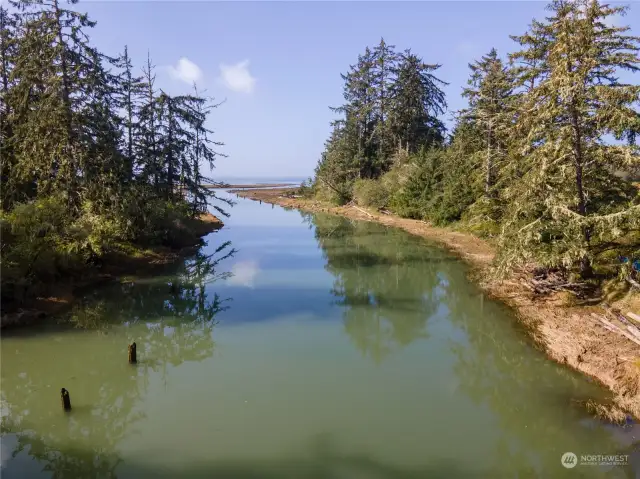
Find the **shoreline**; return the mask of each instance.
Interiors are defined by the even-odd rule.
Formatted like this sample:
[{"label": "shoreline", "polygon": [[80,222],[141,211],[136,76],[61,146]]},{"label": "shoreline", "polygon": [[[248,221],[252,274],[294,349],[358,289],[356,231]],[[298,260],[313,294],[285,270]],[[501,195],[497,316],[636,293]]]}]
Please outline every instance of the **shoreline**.
[{"label": "shoreline", "polygon": [[284,188],[297,187],[297,185],[290,183],[268,183],[246,184],[229,184],[223,183],[225,184],[201,185],[204,187],[210,189],[256,189],[279,188]]},{"label": "shoreline", "polygon": [[[0,317],[0,329],[28,326],[36,322],[61,313],[73,306],[74,302],[86,291],[107,283],[118,281],[130,276],[150,276],[193,251],[195,245],[177,249],[161,246],[138,251],[134,254],[119,252],[109,253],[103,257],[101,266],[89,268],[78,277],[67,277],[49,286],[47,293],[37,297],[23,305],[10,306],[9,310]],[[211,213],[205,213],[195,220],[193,225],[196,235],[201,238],[223,227],[224,223]]]},{"label": "shoreline", "polygon": [[[334,214],[352,219],[375,222],[388,226],[400,228],[412,234],[441,243],[472,266],[472,279],[491,297],[501,301],[512,308],[517,319],[526,326],[535,343],[551,359],[581,372],[609,389],[613,395],[613,404],[605,405],[590,403],[585,404],[588,410],[595,415],[614,422],[624,422],[628,413],[640,420],[640,346],[628,339],[611,331],[593,316],[602,316],[605,311],[600,305],[575,305],[567,304],[566,294],[556,293],[545,296],[535,295],[526,285],[526,278],[522,275],[514,274],[506,280],[499,281],[486,278],[495,254],[494,248],[486,241],[475,236],[448,228],[432,226],[423,221],[408,219],[355,206],[335,206],[319,201],[291,195],[298,187],[274,189],[229,190],[239,197],[309,212]],[[610,305],[625,311],[640,313],[640,294]]]}]

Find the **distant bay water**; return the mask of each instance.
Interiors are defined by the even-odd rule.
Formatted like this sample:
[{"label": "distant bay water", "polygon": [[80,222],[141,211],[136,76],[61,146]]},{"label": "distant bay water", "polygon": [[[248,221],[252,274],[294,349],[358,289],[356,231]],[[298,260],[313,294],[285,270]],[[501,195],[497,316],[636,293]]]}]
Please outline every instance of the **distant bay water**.
[{"label": "distant bay water", "polygon": [[240,185],[265,184],[263,183],[276,184],[283,183],[300,184],[308,179],[308,177],[302,176],[289,176],[259,177],[221,176],[223,177],[213,177],[216,181]]}]

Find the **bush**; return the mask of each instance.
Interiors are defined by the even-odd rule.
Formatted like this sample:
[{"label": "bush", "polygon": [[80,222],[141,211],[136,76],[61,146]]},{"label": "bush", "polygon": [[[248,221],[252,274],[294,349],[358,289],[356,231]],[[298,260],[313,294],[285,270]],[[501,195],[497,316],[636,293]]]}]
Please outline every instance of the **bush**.
[{"label": "bush", "polygon": [[503,213],[501,202],[497,199],[488,198],[483,196],[462,213],[461,217],[461,221],[465,223],[466,228],[472,233],[481,237],[495,237],[499,235],[501,231],[501,221]]},{"label": "bush", "polygon": [[2,299],[22,301],[33,286],[53,280],[61,267],[75,268],[82,262],[82,258],[73,251],[63,247],[67,241],[68,216],[64,199],[59,197],[51,197],[28,203],[17,204],[10,213],[1,212],[0,216],[2,225],[1,249],[2,253],[0,262],[2,286]]},{"label": "bush", "polygon": [[385,186],[381,180],[359,179],[354,183],[353,193],[353,197],[357,204],[361,206],[377,208],[384,208],[387,206],[389,199],[389,191]]},{"label": "bush", "polygon": [[314,183],[312,178],[308,178],[307,180],[303,182],[297,190],[296,193],[301,196],[305,198],[310,198],[314,196],[315,192]]},{"label": "bush", "polygon": [[390,202],[391,209],[400,216],[417,219],[431,219],[433,211],[441,198],[439,187],[441,180],[440,168],[443,154],[441,150],[422,150],[412,157],[410,163],[402,166],[398,173],[398,188],[391,197]]},{"label": "bush", "polygon": [[330,188],[320,185],[316,184],[314,187],[315,191],[315,195],[318,200],[330,203],[336,205],[343,205],[351,201],[352,197],[352,193],[350,185],[346,184],[340,186],[342,187],[340,193]]}]

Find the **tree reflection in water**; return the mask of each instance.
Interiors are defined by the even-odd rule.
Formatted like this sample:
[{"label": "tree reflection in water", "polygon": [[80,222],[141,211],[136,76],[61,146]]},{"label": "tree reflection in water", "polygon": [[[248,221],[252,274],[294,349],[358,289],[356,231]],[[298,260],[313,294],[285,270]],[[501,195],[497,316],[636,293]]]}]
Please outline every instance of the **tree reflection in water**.
[{"label": "tree reflection in water", "polygon": [[415,340],[428,338],[427,321],[435,315],[440,303],[438,296],[441,292],[442,278],[439,273],[443,264],[455,260],[443,250],[425,248],[419,239],[396,230],[365,222],[351,222],[338,217],[325,215],[302,215],[315,229],[315,236],[327,262],[325,268],[336,278],[332,292],[338,299],[336,303],[344,307],[344,329],[362,354],[379,364],[394,350],[409,345]]},{"label": "tree reflection in water", "polygon": [[[200,361],[213,355],[214,343],[212,333],[217,315],[228,307],[228,300],[207,292],[206,285],[228,275],[217,270],[221,262],[236,253],[227,241],[208,256],[199,252],[169,269],[164,277],[136,281],[105,288],[90,295],[70,313],[65,324],[52,335],[35,332],[17,333],[30,335],[26,341],[16,343],[20,354],[3,354],[2,395],[2,435],[11,435],[17,442],[12,455],[25,463],[35,459],[52,478],[116,477],[115,470],[121,460],[116,448],[126,436],[135,433],[135,426],[146,414],[137,405],[150,388],[150,374],[160,373],[166,382],[167,369],[188,362]],[[63,414],[58,398],[60,386],[66,386],[71,391],[72,413]],[[126,363],[127,345],[134,340],[138,346],[138,364],[133,366]],[[37,358],[49,358],[46,369]]]},{"label": "tree reflection in water", "polygon": [[[562,452],[549,446],[561,443],[566,450],[590,451],[590,440],[607,448],[602,454],[631,454],[632,447],[615,443],[609,430],[599,426],[582,410],[571,408],[571,400],[598,397],[605,399],[603,391],[577,374],[552,362],[533,348],[524,331],[519,331],[512,321],[513,314],[503,305],[484,299],[480,291],[469,282],[466,268],[454,257],[438,248],[430,248],[420,240],[406,233],[365,222],[352,222],[336,216],[318,215],[302,215],[311,227],[315,227],[316,238],[326,260],[326,269],[336,277],[333,292],[344,309],[344,326],[356,348],[379,364],[392,352],[420,338],[428,338],[427,323],[437,318],[447,320],[447,329],[439,343],[447,346],[443,353],[454,357],[452,381],[457,391],[481,407],[488,407],[499,425],[495,456],[500,459],[499,469],[510,477],[549,477],[549,470],[559,475],[558,462]],[[630,467],[613,471],[606,477],[634,477]]]}]

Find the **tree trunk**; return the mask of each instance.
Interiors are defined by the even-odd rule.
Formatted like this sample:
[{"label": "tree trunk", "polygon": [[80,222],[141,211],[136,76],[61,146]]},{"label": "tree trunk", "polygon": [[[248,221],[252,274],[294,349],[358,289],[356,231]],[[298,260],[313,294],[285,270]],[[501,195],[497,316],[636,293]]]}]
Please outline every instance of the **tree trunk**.
[{"label": "tree trunk", "polygon": [[166,158],[167,166],[167,187],[166,198],[169,199],[173,198],[174,174],[173,141],[174,117],[173,115],[172,100],[167,98],[168,108],[168,150]]},{"label": "tree trunk", "polygon": [[56,34],[61,50],[61,55],[60,60],[61,64],[62,86],[62,100],[65,111],[65,126],[67,137],[66,153],[69,171],[69,177],[67,181],[68,209],[73,210],[77,204],[77,187],[76,183],[77,167],[71,146],[73,134],[72,125],[72,109],[70,99],[70,91],[66,47],[63,37],[62,27],[61,12],[58,4],[58,0],[54,0],[54,7],[56,18]]},{"label": "tree trunk", "polygon": [[[573,148],[574,152],[575,180],[578,199],[577,209],[579,214],[584,217],[586,216],[586,203],[583,182],[583,168],[584,160],[581,142],[582,138],[578,115],[573,99],[570,110],[571,118],[571,123],[574,135]],[[591,262],[588,256],[584,255],[580,261],[581,275],[585,278],[590,278],[593,274]],[[582,229],[583,238],[587,247],[589,246],[591,233],[588,226],[583,226]]]},{"label": "tree trunk", "polygon": [[125,61],[127,80],[127,115],[128,119],[127,126],[128,146],[127,167],[127,181],[131,181],[133,178],[133,164],[134,160],[133,155],[133,109],[131,91],[132,83],[131,66],[129,62],[128,50],[125,46]]},{"label": "tree trunk", "polygon": [[485,184],[485,194],[488,198],[491,196],[492,182],[492,171],[493,167],[492,162],[492,122],[489,122],[489,127],[487,141],[486,169]]}]

